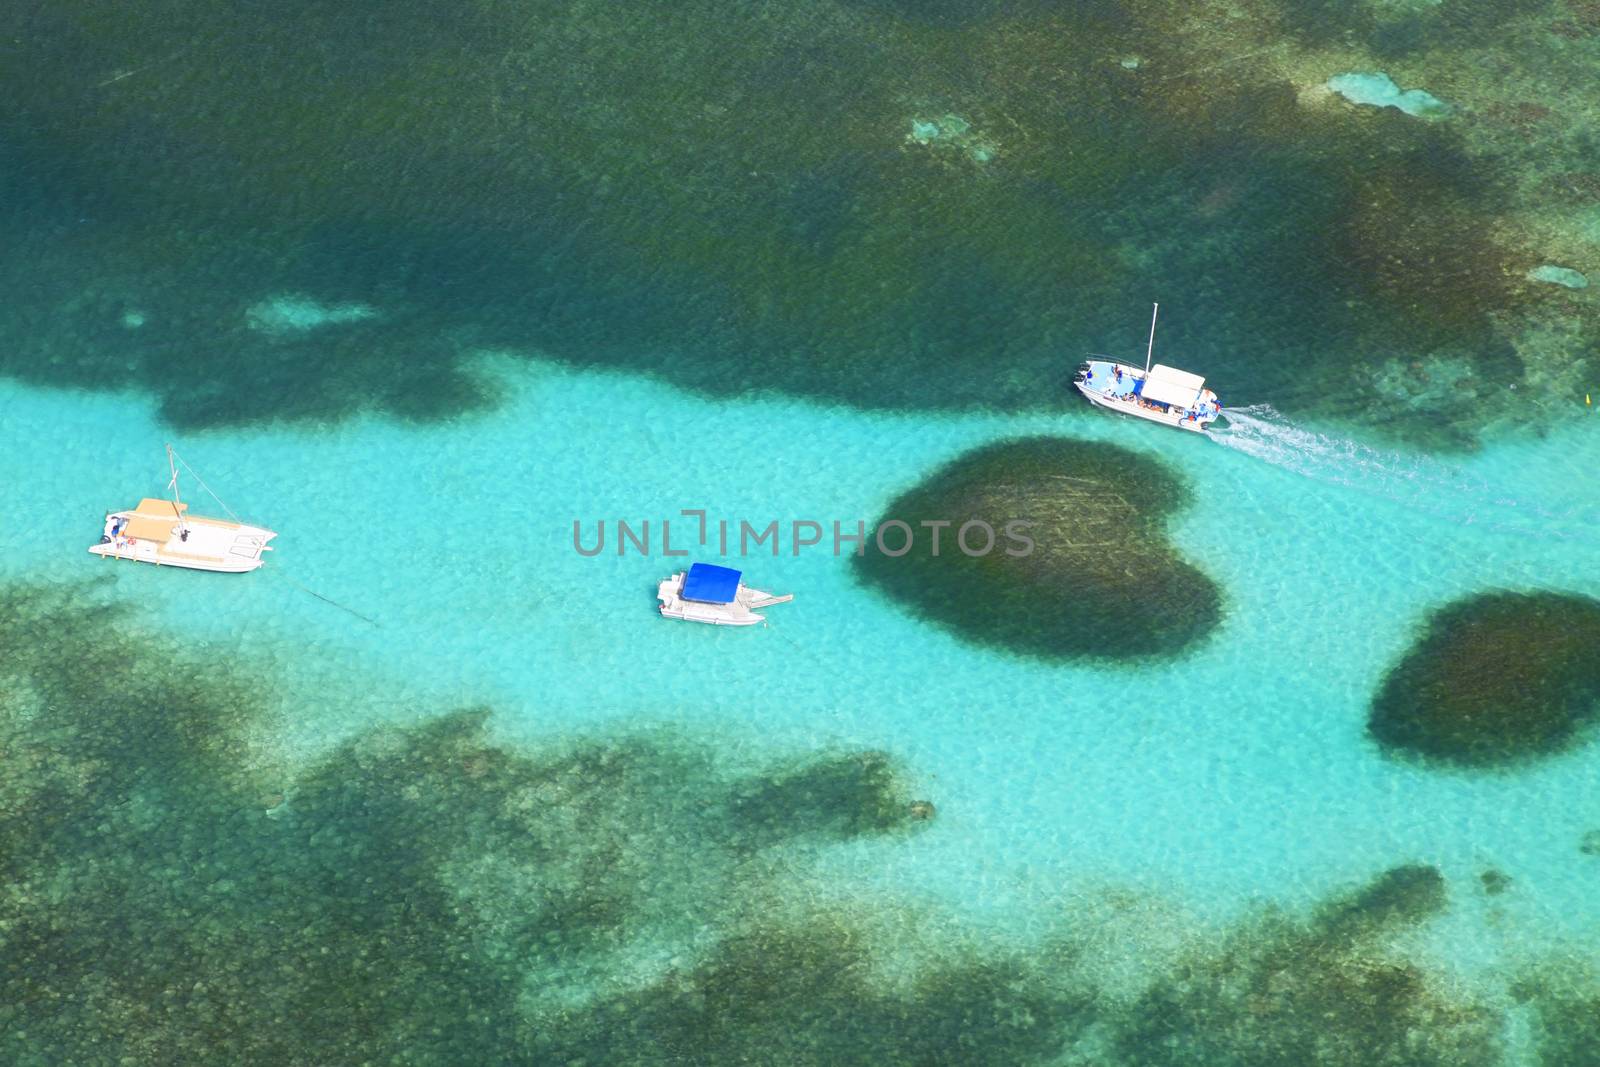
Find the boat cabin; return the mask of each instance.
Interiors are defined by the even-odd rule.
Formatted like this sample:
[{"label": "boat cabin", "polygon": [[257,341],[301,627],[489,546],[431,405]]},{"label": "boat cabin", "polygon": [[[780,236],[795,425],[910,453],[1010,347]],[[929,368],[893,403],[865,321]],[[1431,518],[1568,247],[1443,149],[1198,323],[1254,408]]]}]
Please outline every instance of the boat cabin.
[{"label": "boat cabin", "polygon": [[1187,430],[1202,431],[1222,414],[1216,394],[1204,388],[1204,380],[1201,376],[1164,365],[1155,365],[1146,373],[1143,369],[1109,360],[1094,359],[1081,365],[1075,380],[1077,389],[1096,406]]}]

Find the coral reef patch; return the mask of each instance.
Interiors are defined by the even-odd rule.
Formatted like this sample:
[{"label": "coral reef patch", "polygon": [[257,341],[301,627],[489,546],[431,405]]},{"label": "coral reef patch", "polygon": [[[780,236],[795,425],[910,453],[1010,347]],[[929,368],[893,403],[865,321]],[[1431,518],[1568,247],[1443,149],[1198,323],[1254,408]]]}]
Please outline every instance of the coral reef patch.
[{"label": "coral reef patch", "polygon": [[[972,940],[916,902],[820,898],[793,864],[816,846],[907,831],[906,782],[881,752],[801,754],[763,771],[730,771],[710,748],[672,735],[566,739],[529,747],[491,740],[483,709],[439,713],[410,726],[372,726],[291,767],[276,749],[273,679],[236,660],[199,660],[89,587],[10,586],[0,587],[0,907],[0,1059],[14,1064],[233,1063],[429,1063],[781,1064],[1230,1065],[1393,1063],[1479,1067],[1498,1062],[1505,1021],[1490,1005],[1405,956],[1398,935],[1429,922],[1449,905],[1446,883],[1432,866],[1401,865],[1300,915],[1267,908],[1151,961],[1135,981],[1120,955],[1108,975],[1086,919],[1025,945]],[[1528,981],[1544,1063],[1575,1063],[1593,1045],[1595,984]]]},{"label": "coral reef patch", "polygon": [[[1116,447],[1045,437],[996,442],[957,458],[893,501],[878,523],[902,522],[911,533],[910,550],[903,551],[897,533],[887,533],[854,561],[860,579],[921,615],[973,642],[1048,659],[1091,657],[1112,660],[1178,655],[1203,638],[1220,620],[1222,595],[1214,582],[1180,556],[1167,540],[1163,526],[1187,494],[1184,484],[1157,461]],[[962,532],[974,520],[996,531],[995,545],[984,555],[971,555],[988,539]],[[1030,542],[1004,536],[1007,525],[1015,523],[1014,532]]]},{"label": "coral reef patch", "polygon": [[[1507,161],[1585,176],[1593,164],[1557,121],[1519,123],[1512,153],[1503,127],[1541,83],[1582,84],[1577,49],[1501,50],[1496,22],[1422,4],[1404,18],[1328,4],[1177,7],[1158,3],[823,3],[738,12],[698,0],[656,14],[483,2],[421,24],[410,7],[355,21],[312,3],[294,4],[296,18],[179,0],[102,8],[81,20],[47,4],[29,7],[15,31],[30,44],[0,70],[8,154],[0,179],[0,285],[26,297],[0,306],[0,373],[50,385],[152,392],[169,422],[188,427],[337,418],[374,410],[430,421],[471,413],[495,402],[469,358],[483,348],[652,374],[717,395],[771,388],[874,408],[1062,408],[1072,403],[1063,370],[1080,351],[1132,352],[1150,293],[1173,305],[1167,342],[1238,402],[1350,418],[1443,447],[1462,447],[1487,421],[1539,417],[1509,393],[1535,360],[1557,378],[1593,343],[1594,318],[1559,285],[1529,284],[1529,267],[1584,251],[1544,238],[1550,183],[1520,180]],[[1461,111],[1446,123],[1420,122],[1394,109],[1309,106],[1302,92],[1353,61],[1346,38],[1400,40],[1402,22],[1444,49],[1437,68],[1505,70],[1503,90],[1438,85]],[[1367,406],[1371,370],[1397,355],[1459,360],[1472,369],[1470,401]],[[1530,325],[1547,313],[1568,321],[1580,344],[1544,345]],[[247,316],[295,292],[324,310],[316,329],[275,327],[304,322],[308,307]]]},{"label": "coral reef patch", "polygon": [[1494,592],[1468,598],[1442,607],[1425,622],[1421,636],[1388,674],[1371,703],[1368,731],[1385,752],[1472,767],[1508,766],[1561,751],[1575,744],[1600,707],[1600,600],[1571,594]]},{"label": "coral reef patch", "polygon": [[1384,948],[1385,937],[1436,914],[1445,905],[1444,881],[1433,867],[1404,866],[1383,873],[1364,889],[1327,903],[1308,919],[1270,914],[1234,933],[1219,950],[1181,966],[1141,996],[1118,1040],[1118,1062],[1163,1065],[1238,1065],[1407,1063],[1488,1067],[1501,1061],[1498,1017],[1481,1005],[1456,1003],[1446,988],[1420,968]]}]

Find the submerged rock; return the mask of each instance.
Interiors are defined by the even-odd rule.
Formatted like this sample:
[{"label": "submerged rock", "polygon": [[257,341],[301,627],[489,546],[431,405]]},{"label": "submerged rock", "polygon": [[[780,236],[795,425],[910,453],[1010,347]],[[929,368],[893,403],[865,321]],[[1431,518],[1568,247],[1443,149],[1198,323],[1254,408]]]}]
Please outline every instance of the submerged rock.
[{"label": "submerged rock", "polygon": [[1384,72],[1351,72],[1333,77],[1326,83],[1328,88],[1356,104],[1395,108],[1411,115],[1421,117],[1448,114],[1449,106],[1421,89],[1401,91],[1396,83]]},{"label": "submerged rock", "polygon": [[1531,280],[1555,284],[1571,289],[1585,289],[1590,284],[1586,275],[1574,269],[1552,265],[1542,265],[1528,272],[1527,277]]},{"label": "submerged rock", "polygon": [[889,504],[856,567],[864,581],[970,641],[1046,658],[1094,657],[1115,660],[1178,654],[1208,634],[1220,617],[1221,593],[1209,577],[1179,557],[1165,538],[1164,523],[1185,497],[1184,484],[1157,462],[1114,446],[1040,437],[995,443],[959,458]]},{"label": "submerged rock", "polygon": [[945,146],[959,150],[976,163],[986,163],[993,159],[998,150],[996,145],[973,131],[969,122],[957,114],[947,114],[937,119],[913,119],[907,141],[915,144],[929,146]]},{"label": "submerged rock", "polygon": [[246,311],[246,319],[250,328],[267,333],[290,333],[310,330],[320,326],[361,321],[376,316],[377,312],[369,306],[362,304],[323,305],[309,298],[297,296],[281,296],[254,304]]},{"label": "submerged rock", "polygon": [[1425,634],[1390,672],[1371,706],[1368,730],[1386,751],[1474,766],[1507,764],[1559,751],[1573,744],[1600,704],[1600,601],[1581,596],[1543,592],[1526,594],[1498,592],[1449,604],[1429,618]]}]

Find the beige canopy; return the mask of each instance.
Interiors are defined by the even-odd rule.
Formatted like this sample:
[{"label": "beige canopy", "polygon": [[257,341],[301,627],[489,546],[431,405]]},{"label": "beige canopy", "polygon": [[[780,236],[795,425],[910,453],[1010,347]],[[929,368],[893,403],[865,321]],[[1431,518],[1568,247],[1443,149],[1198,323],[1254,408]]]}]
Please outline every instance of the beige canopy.
[{"label": "beige canopy", "polygon": [[187,510],[187,505],[180,502],[155,498],[143,498],[122,529],[122,536],[164,544],[172,538],[181,513]]},{"label": "beige canopy", "polygon": [[172,538],[177,522],[176,516],[169,515],[163,519],[136,513],[128,521],[121,532],[123,536],[164,544]]}]

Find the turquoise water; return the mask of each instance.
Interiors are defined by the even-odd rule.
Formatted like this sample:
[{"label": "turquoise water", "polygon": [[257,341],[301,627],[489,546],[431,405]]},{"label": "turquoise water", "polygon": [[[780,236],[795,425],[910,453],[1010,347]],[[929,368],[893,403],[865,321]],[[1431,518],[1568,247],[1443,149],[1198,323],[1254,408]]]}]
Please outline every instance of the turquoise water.
[{"label": "turquoise water", "polygon": [[[1438,609],[1496,590],[1600,596],[1600,416],[1592,290],[1561,280],[1596,276],[1594,117],[1538,103],[1600,63],[1594,13],[1420,5],[1183,11],[1142,3],[683,5],[662,13],[484,2],[445,16],[398,3],[369,18],[307,0],[284,19],[175,1],[150,9],[37,9],[0,46],[0,231],[0,763],[0,1059],[20,1063],[846,1063],[1293,1064],[1590,1062],[1600,1042],[1600,746],[1589,722],[1564,749],[1488,767],[1416,762],[1380,749],[1366,728],[1374,698]],[[1085,514],[1152,470],[1178,478],[1164,546],[1200,572],[1220,594],[1220,621],[1177,653],[1021,654],[975,642],[876,588],[834,543],[984,446],[1043,436],[1079,443],[1113,473],[1062,479]],[[279,531],[265,568],[239,577],[150,568],[90,556],[104,512],[162,492],[167,442],[186,460],[184,499]],[[1096,350],[1137,362],[1149,299],[1163,301],[1156,357],[1206,375],[1228,418],[1208,439],[1093,410],[1070,390],[1071,368]],[[694,538],[693,508],[733,526],[779,524],[781,551],[729,552],[752,586],[796,596],[751,629],[691,626],[658,617],[656,583],[717,546],[667,558]],[[1450,108],[1427,119],[1334,97],[1340,71],[1383,69],[1389,104],[1429,86]],[[650,529],[650,551],[618,551],[618,521]],[[820,523],[821,544],[791,551],[795,522]],[[1104,626],[1127,590],[1112,567]]]},{"label": "turquoise water", "polygon": [[[839,875],[883,885],[914,883],[949,903],[1014,921],[1101,881],[1145,887],[1222,917],[1259,897],[1305,903],[1402,859],[1429,861],[1464,882],[1491,866],[1516,879],[1530,939],[1587,931],[1592,862],[1573,847],[1594,816],[1596,752],[1586,748],[1528,771],[1489,778],[1406,769],[1381,759],[1363,734],[1367,696],[1430,608],[1484,587],[1600,593],[1599,490],[1583,473],[1600,459],[1598,424],[1581,414],[1541,440],[1507,440],[1473,456],[1436,459],[1246,415],[1254,435],[1223,445],[1107,417],[893,417],[770,399],[715,403],[627,377],[528,367],[484,357],[509,394],[497,413],[423,431],[374,419],[323,432],[210,433],[175,442],[232,510],[283,530],[267,571],[236,581],[136,567],[118,567],[115,590],[194,646],[272,662],[294,694],[293,739],[312,748],[373,718],[406,717],[416,705],[489,703],[497,733],[524,740],[607,726],[664,723],[714,735],[741,758],[825,745],[885,748],[904,758],[941,811],[939,827],[909,849],[890,843],[836,859]],[[1224,586],[1226,622],[1200,652],[1164,667],[1050,666],[972,648],[906,616],[857,585],[830,545],[745,561],[749,581],[798,596],[753,631],[667,625],[653,613],[654,582],[682,563],[630,553],[584,558],[572,546],[574,519],[591,545],[596,521],[675,519],[684,507],[739,521],[872,521],[896,491],[954,455],[985,441],[1040,431],[1121,444],[1162,458],[1192,481],[1195,501],[1173,531],[1178,546]],[[161,489],[164,430],[144,402],[9,388],[4,403],[23,447],[5,454],[7,484],[31,486],[14,521],[30,533],[7,553],[5,576],[71,581],[112,568],[81,554],[102,507]],[[375,627],[302,592],[288,578],[380,621]]]}]

